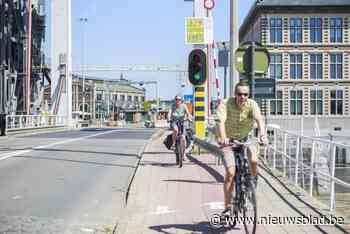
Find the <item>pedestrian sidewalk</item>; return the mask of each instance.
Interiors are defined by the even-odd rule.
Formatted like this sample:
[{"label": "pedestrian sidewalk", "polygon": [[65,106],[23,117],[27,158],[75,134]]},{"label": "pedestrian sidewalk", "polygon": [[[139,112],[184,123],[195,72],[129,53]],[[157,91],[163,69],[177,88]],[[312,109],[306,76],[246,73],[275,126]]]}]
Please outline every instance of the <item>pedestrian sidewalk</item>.
[{"label": "pedestrian sidewalk", "polygon": [[[209,219],[223,210],[223,181],[224,167],[216,164],[216,158],[209,154],[194,155],[187,158],[182,169],[175,166],[175,156],[173,152],[167,150],[162,144],[163,136],[149,144],[144,153],[129,193],[127,208],[123,217],[118,223],[117,234],[125,233],[130,234],[169,233],[245,233],[243,225],[238,225],[234,228],[215,228],[209,223]],[[262,175],[259,179],[258,192],[258,216],[273,217],[296,217],[313,213],[304,205],[294,198],[265,172],[259,170]],[[319,227],[326,233],[344,233],[331,226],[298,225],[266,224],[259,224],[257,228],[257,234],[264,233],[321,233]],[[275,191],[281,191],[278,195]]]}]

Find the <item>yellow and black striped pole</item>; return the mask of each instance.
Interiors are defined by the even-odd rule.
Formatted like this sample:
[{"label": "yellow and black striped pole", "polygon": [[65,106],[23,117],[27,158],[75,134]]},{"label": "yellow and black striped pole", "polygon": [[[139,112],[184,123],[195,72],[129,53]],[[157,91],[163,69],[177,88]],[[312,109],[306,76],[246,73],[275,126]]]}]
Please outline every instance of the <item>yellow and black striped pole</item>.
[{"label": "yellow and black striped pole", "polygon": [[196,136],[202,139],[206,138],[205,137],[205,84],[201,85],[195,86],[195,91],[194,95],[195,99],[195,105],[194,103],[195,109],[194,107],[195,127],[195,132]]}]

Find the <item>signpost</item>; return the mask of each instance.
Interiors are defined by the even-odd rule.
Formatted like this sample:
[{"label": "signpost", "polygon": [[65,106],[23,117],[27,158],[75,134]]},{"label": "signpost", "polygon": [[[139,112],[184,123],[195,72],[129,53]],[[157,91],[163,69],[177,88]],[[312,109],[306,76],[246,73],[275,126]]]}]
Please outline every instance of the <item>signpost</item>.
[{"label": "signpost", "polygon": [[[268,50],[260,44],[256,42],[245,42],[236,50],[235,55],[236,60],[235,62],[236,68],[240,74],[245,75],[248,79],[251,85],[251,95],[253,99],[258,98],[275,98],[275,80],[269,79],[263,79],[261,78],[255,79],[255,76],[259,76],[264,75],[267,71],[269,66],[270,60],[270,56]],[[257,90],[258,96],[255,96]]]}]

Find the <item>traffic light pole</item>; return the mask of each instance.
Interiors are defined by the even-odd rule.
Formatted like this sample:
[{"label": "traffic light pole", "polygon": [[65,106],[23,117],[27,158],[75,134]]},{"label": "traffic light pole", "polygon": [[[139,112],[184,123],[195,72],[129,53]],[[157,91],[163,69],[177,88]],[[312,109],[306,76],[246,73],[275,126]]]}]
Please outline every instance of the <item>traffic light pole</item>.
[{"label": "traffic light pole", "polygon": [[256,98],[255,97],[255,69],[254,71],[255,63],[255,42],[252,42],[250,49],[251,56],[250,54],[251,62],[251,68],[250,77],[249,77],[251,81],[252,87],[251,86],[251,91],[252,99]]}]

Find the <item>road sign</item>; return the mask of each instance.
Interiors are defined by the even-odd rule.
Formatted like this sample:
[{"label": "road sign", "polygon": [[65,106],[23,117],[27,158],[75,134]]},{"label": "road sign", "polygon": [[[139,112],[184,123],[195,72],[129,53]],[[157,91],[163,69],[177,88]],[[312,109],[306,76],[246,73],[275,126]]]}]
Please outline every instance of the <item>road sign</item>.
[{"label": "road sign", "polygon": [[[252,43],[253,42],[248,42],[244,43],[236,50],[235,55],[235,61],[236,69],[237,69],[239,73],[247,75],[247,74],[251,74],[251,70],[253,69],[254,71],[254,75],[262,75],[266,73],[270,62],[270,56],[268,50],[260,44],[256,42]],[[254,68],[252,68],[252,63],[254,63]],[[254,54],[254,59],[252,58],[252,54]],[[254,52],[252,52],[252,49],[254,49]],[[251,47],[254,46],[254,48]],[[254,60],[254,62],[251,61]]]},{"label": "road sign", "polygon": [[212,17],[187,17],[185,20],[186,35],[185,42],[188,44],[207,44],[212,43],[213,39],[213,21]]},{"label": "road sign", "polygon": [[187,102],[193,102],[193,95],[191,94],[189,95],[184,95],[184,101]]},{"label": "road sign", "polygon": [[214,0],[204,0],[204,7],[209,10],[212,10],[214,8],[215,4]]},{"label": "road sign", "polygon": [[258,79],[254,79],[254,98],[267,99],[275,99],[276,97],[276,88],[275,79],[270,79],[256,78]]}]

